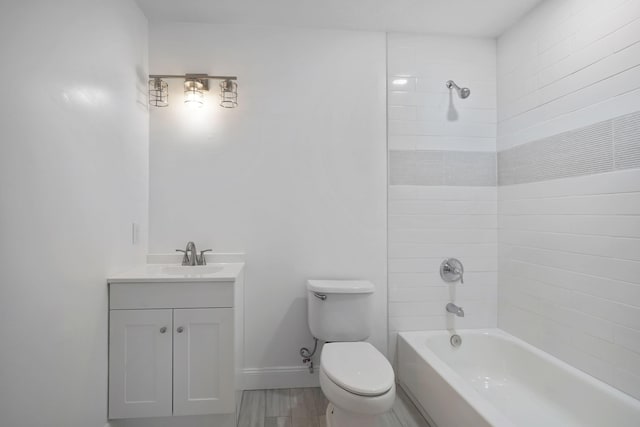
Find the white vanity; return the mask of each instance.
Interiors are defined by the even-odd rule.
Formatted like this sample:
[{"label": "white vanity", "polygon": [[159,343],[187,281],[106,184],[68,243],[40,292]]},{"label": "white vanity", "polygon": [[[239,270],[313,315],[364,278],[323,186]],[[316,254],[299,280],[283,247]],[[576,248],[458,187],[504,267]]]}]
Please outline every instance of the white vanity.
[{"label": "white vanity", "polygon": [[[114,425],[135,426],[135,419],[154,417],[207,416],[208,423],[215,422],[216,426],[235,425],[239,374],[242,358],[242,328],[243,262],[215,263],[203,266],[181,266],[177,264],[149,264],[109,278],[109,419],[128,419]],[[185,418],[180,417],[173,420],[162,420],[163,425],[181,425]]]}]

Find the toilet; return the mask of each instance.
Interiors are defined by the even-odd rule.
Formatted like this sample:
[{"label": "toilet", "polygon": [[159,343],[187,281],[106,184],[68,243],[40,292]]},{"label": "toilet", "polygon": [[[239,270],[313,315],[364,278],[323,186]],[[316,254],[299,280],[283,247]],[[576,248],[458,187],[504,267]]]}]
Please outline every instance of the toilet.
[{"label": "toilet", "polygon": [[392,408],[396,393],[394,372],[388,360],[372,345],[364,340],[369,337],[373,320],[373,295],[375,288],[371,282],[358,280],[309,280],[307,284],[308,314],[309,327],[314,337],[325,342],[320,358],[319,376],[321,388],[330,403],[326,411],[327,427],[375,427],[378,423],[379,416]]}]

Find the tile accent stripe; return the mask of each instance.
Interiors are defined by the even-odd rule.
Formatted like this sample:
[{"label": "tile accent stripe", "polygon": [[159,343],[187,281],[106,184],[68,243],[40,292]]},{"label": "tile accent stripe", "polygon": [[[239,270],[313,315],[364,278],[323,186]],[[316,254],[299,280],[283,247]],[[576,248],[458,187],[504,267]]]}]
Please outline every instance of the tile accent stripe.
[{"label": "tile accent stripe", "polygon": [[634,113],[528,143],[499,152],[497,156],[499,185],[509,185],[545,181],[554,179],[595,174],[625,169],[640,168],[640,112]]},{"label": "tile accent stripe", "polygon": [[410,150],[393,150],[389,152],[390,185],[443,186],[496,186],[496,154],[491,152],[445,151],[426,150],[422,151]]},{"label": "tile accent stripe", "polygon": [[640,112],[624,116],[614,119],[614,168],[618,170],[636,168],[640,167]]}]

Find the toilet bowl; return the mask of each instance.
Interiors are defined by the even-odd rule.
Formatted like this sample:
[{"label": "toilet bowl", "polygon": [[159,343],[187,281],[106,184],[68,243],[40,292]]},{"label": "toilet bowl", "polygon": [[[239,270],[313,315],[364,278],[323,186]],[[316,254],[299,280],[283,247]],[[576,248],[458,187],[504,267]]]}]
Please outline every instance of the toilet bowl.
[{"label": "toilet bowl", "polygon": [[373,427],[377,425],[379,416],[392,408],[396,393],[394,377],[394,373],[391,366],[387,360],[377,349],[367,342],[342,342],[325,344],[321,356],[321,365],[319,374],[321,387],[330,404],[327,409],[327,426],[334,427]]}]

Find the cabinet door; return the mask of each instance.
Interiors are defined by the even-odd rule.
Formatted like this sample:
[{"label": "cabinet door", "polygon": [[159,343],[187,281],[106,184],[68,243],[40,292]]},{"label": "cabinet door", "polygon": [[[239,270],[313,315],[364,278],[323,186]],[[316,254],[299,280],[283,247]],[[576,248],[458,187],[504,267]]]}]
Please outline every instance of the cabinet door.
[{"label": "cabinet door", "polygon": [[234,363],[233,308],[216,308],[212,309],[174,309],[174,380],[173,415],[184,415],[233,413],[235,409],[234,398]]},{"label": "cabinet door", "polygon": [[172,310],[110,310],[109,377],[109,418],[127,418],[172,416]]}]

